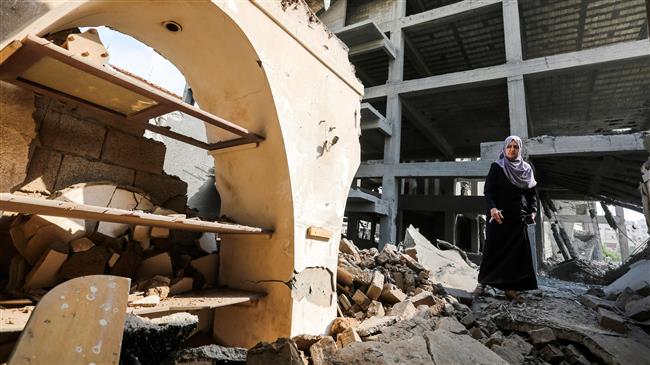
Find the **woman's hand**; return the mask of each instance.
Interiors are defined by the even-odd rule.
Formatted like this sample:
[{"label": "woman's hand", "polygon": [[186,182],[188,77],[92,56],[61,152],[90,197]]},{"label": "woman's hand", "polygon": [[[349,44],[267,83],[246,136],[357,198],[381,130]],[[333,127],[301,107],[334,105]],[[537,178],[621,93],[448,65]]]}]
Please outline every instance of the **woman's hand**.
[{"label": "woman's hand", "polygon": [[490,211],[491,218],[490,221],[495,220],[498,224],[502,224],[503,216],[501,212],[501,211],[496,208],[492,208]]}]

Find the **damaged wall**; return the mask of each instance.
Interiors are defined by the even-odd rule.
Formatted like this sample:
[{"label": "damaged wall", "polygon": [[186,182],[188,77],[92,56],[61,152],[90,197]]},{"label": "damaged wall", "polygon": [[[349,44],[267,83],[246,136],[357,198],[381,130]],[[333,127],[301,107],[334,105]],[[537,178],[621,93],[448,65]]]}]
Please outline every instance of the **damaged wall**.
[{"label": "damaged wall", "polygon": [[[286,284],[296,272],[299,281],[314,274],[319,282],[332,273],[336,267],[340,231],[348,189],[359,163],[359,100],[363,90],[347,59],[346,48],[335,38],[331,36],[302,3],[259,2],[199,1],[188,3],[158,2],[154,8],[147,2],[126,3],[118,1],[95,2],[81,1],[61,4],[22,33],[43,34],[73,27],[105,25],[137,39],[150,46],[173,63],[186,77],[201,108],[266,137],[258,148],[232,150],[214,154],[217,185],[222,199],[222,213],[243,224],[274,228],[272,239],[237,235],[222,235],[220,284],[236,288],[268,292],[267,296],[254,306],[232,306],[216,309],[214,326],[216,339],[225,344],[251,346],[257,342],[300,333],[324,333],[336,312],[336,305],[309,296],[296,300]],[[233,137],[229,134],[208,127],[208,143]],[[182,25],[182,32],[172,33],[160,24],[170,19]],[[329,233],[319,239],[307,237],[307,229],[311,227],[321,228]],[[320,269],[301,274],[306,268],[326,267],[331,273],[323,276]]]}]

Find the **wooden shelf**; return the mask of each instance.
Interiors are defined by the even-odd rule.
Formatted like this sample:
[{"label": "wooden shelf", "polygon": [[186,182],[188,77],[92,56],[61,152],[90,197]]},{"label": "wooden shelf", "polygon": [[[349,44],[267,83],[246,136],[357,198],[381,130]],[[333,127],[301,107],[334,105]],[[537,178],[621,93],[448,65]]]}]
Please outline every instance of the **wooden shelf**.
[{"label": "wooden shelf", "polygon": [[15,195],[7,193],[0,193],[0,210],[28,214],[35,214],[101,221],[117,223],[162,227],[172,229],[190,231],[209,232],[229,234],[244,234],[271,236],[273,230],[230,223],[215,222],[173,217],[120,209],[80,204],[55,200],[49,200]]},{"label": "wooden shelf", "polygon": [[162,300],[159,304],[154,307],[131,307],[127,308],[127,313],[131,313],[139,315],[172,311],[193,311],[205,309],[211,309],[219,307],[250,302],[257,299],[262,298],[266,294],[243,291],[225,288],[211,289],[193,292]]}]

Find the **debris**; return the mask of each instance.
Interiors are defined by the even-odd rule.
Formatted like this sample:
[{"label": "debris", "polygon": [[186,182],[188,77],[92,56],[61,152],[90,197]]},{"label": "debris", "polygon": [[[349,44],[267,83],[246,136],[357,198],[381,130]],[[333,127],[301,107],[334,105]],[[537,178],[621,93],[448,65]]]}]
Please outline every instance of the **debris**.
[{"label": "debris", "polygon": [[646,296],[645,298],[634,301],[628,302],[625,308],[625,312],[626,316],[633,319],[637,321],[646,321],[650,320],[650,296]]},{"label": "debris", "polygon": [[556,341],[556,338],[553,330],[547,327],[543,327],[543,328],[532,330],[528,333],[531,339],[531,342],[536,346],[540,346]]},{"label": "debris", "polygon": [[47,288],[54,287],[59,281],[57,278],[56,274],[67,259],[68,255],[67,253],[62,253],[53,249],[49,249],[40,259],[34,266],[25,279],[24,289]]},{"label": "debris", "polygon": [[613,312],[603,308],[598,308],[598,320],[600,325],[605,328],[613,330],[620,333],[625,333],[627,329],[625,324],[625,320],[620,316]]},{"label": "debris", "polygon": [[203,365],[222,364],[245,365],[247,352],[246,348],[232,347],[226,347],[214,344],[192,348],[188,348],[176,351],[170,355],[168,359],[162,365]]},{"label": "debris", "polygon": [[330,329],[330,333],[333,335],[343,332],[348,329],[358,326],[361,323],[357,319],[353,318],[339,317],[332,322]]},{"label": "debris", "polygon": [[160,298],[159,296],[154,294],[155,295],[150,295],[143,298],[128,303],[129,306],[142,307],[154,307],[160,303]]},{"label": "debris", "polygon": [[380,302],[373,300],[368,307],[367,311],[367,317],[377,316],[381,316],[380,317],[385,315],[385,311],[383,306]]},{"label": "debris", "polygon": [[246,365],[266,365],[270,364],[285,365],[303,365],[303,360],[295,343],[287,338],[280,338],[272,343],[260,342],[248,351]]},{"label": "debris", "polygon": [[396,322],[398,318],[394,316],[385,316],[383,317],[371,317],[365,320],[356,328],[359,335],[363,337],[369,336],[377,333],[383,328],[388,326]]},{"label": "debris", "polygon": [[372,277],[370,284],[366,293],[367,297],[373,300],[377,300],[382,292],[384,281],[384,276],[378,271],[374,271]]},{"label": "debris", "polygon": [[138,278],[147,278],[152,277],[156,275],[160,275],[168,277],[174,277],[171,258],[168,252],[164,252],[143,260],[137,274]]},{"label": "debris", "polygon": [[330,358],[338,351],[337,346],[335,340],[330,336],[324,336],[318,341],[310,346],[311,361],[315,365],[326,365],[330,364]]},{"label": "debris", "polygon": [[169,288],[169,294],[171,295],[175,295],[185,293],[191,291],[193,285],[194,279],[189,277],[185,277],[178,279],[171,284]]},{"label": "debris", "polygon": [[311,335],[303,334],[301,335],[295,336],[291,339],[296,345],[299,350],[303,351],[308,352],[310,347],[315,343],[319,341],[323,336],[317,335]]},{"label": "debris", "polygon": [[85,237],[83,237],[74,240],[70,242],[70,248],[73,253],[85,252],[94,247],[95,245],[91,240]]},{"label": "debris", "polygon": [[355,245],[350,241],[345,238],[342,238],[339,245],[339,251],[348,254],[350,254],[356,262],[360,261],[361,259],[359,255],[359,253]]},{"label": "debris", "polygon": [[613,293],[621,293],[624,289],[629,287],[633,291],[637,291],[645,287],[650,285],[650,260],[641,260],[631,265],[626,273],[607,286],[603,289],[606,295],[609,295]]},{"label": "debris", "polygon": [[338,342],[340,348],[343,348],[352,343],[358,342],[362,342],[362,341],[356,330],[353,328],[349,328],[344,331],[338,334],[337,337],[337,344]]},{"label": "debris", "polygon": [[466,335],[460,335],[449,332],[445,330],[440,329],[433,332],[427,332],[425,336],[427,340],[428,348],[435,364],[508,364],[506,362],[479,342]]},{"label": "debris", "polygon": [[405,300],[407,296],[398,288],[393,284],[388,283],[384,285],[380,298],[381,300],[390,304],[395,304]]},{"label": "debris", "polygon": [[391,316],[396,316],[400,320],[407,320],[413,318],[417,312],[416,308],[410,300],[405,300],[396,304],[389,310],[388,315]]}]

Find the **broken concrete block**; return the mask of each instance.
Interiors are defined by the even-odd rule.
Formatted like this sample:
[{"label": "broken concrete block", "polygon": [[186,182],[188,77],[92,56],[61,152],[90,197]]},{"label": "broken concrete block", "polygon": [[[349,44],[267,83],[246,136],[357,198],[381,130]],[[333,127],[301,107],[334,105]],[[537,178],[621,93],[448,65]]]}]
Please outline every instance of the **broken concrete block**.
[{"label": "broken concrete block", "polygon": [[540,352],[541,357],[547,362],[550,363],[555,364],[559,362],[564,359],[564,355],[562,351],[557,347],[551,344],[547,344]]},{"label": "broken concrete block", "polygon": [[97,275],[104,274],[106,265],[113,253],[105,246],[96,246],[86,251],[75,253],[62,265],[57,275],[62,279],[67,280],[78,277],[90,275]]},{"label": "broken concrete block", "polygon": [[128,303],[129,306],[136,307],[154,307],[160,303],[160,298],[159,296],[154,294],[155,295],[149,295],[137,300]]},{"label": "broken concrete block", "polygon": [[360,323],[357,319],[348,317],[337,317],[332,323],[330,328],[330,332],[333,336],[350,328],[357,327]]},{"label": "broken concrete block", "polygon": [[486,364],[497,365],[495,364],[506,365],[508,363],[477,341],[466,335],[459,335],[443,330],[438,330],[425,333],[426,342],[428,346],[428,351],[431,355],[434,364]]},{"label": "broken concrete block", "polygon": [[373,300],[368,307],[366,313],[368,317],[377,316],[383,316],[385,315],[385,311],[382,304],[380,302],[376,301]]},{"label": "broken concrete block", "polygon": [[173,269],[170,255],[168,253],[164,252],[148,258],[143,260],[137,273],[138,278],[149,278],[158,275],[169,277],[173,277]]},{"label": "broken concrete block", "polygon": [[217,234],[212,232],[204,232],[198,240],[198,245],[200,249],[209,254],[217,252],[218,248],[217,243]]},{"label": "broken concrete block", "polygon": [[556,337],[552,329],[545,327],[538,329],[529,331],[529,335],[534,346],[539,346],[544,345],[551,342],[556,341]]},{"label": "broken concrete block", "polygon": [[391,316],[396,316],[400,320],[407,320],[413,318],[417,312],[416,308],[410,300],[405,300],[396,304],[389,310],[388,315]]},{"label": "broken concrete block", "polygon": [[349,310],[350,309],[352,305],[349,300],[347,296],[344,294],[340,294],[338,297],[338,302],[345,311]]},{"label": "broken concrete block", "polygon": [[565,354],[570,363],[576,365],[588,365],[592,364],[582,353],[575,345],[571,344],[563,348]]},{"label": "broken concrete block", "polygon": [[197,347],[182,349],[171,354],[164,364],[175,365],[202,365],[217,364],[242,365],[246,365],[246,359],[247,349],[236,347],[227,347],[214,344]]},{"label": "broken concrete block", "polygon": [[620,333],[624,333],[628,330],[625,323],[625,319],[613,312],[600,307],[598,310],[598,319],[600,326]]},{"label": "broken concrete block", "polygon": [[424,291],[420,293],[410,298],[410,299],[415,306],[423,305],[427,305],[430,306],[436,304],[436,300],[432,293],[427,291]]},{"label": "broken concrete block", "polygon": [[260,342],[248,351],[246,365],[266,365],[270,364],[285,365],[303,365],[303,362],[296,344],[288,338],[280,338],[272,343]]},{"label": "broken concrete block", "polygon": [[395,304],[405,300],[407,296],[398,288],[394,284],[386,283],[383,288],[380,297],[380,301],[390,304]]},{"label": "broken concrete block", "polygon": [[490,349],[502,359],[506,361],[509,364],[524,364],[525,357],[514,349],[503,345],[495,345]]},{"label": "broken concrete block", "polygon": [[217,285],[219,264],[219,255],[215,253],[190,261],[190,266],[192,267],[202,274],[205,281],[205,286],[212,287],[216,287]]},{"label": "broken concrete block", "polygon": [[110,268],[114,267],[116,263],[120,257],[120,254],[117,253],[113,253],[109,259],[108,261],[108,265]]},{"label": "broken concrete block", "polygon": [[628,302],[625,308],[625,312],[628,317],[633,319],[637,321],[645,321],[650,320],[650,296],[634,301]]},{"label": "broken concrete block", "polygon": [[372,273],[372,279],[366,293],[367,297],[373,300],[378,299],[382,292],[384,283],[384,275],[377,270]]},{"label": "broken concrete block", "polygon": [[177,280],[170,285],[169,290],[169,294],[171,295],[175,295],[180,294],[191,291],[192,290],[193,282],[194,282],[193,278],[188,277],[184,277],[178,280]]},{"label": "broken concrete block", "polygon": [[292,340],[296,345],[299,350],[303,351],[308,352],[310,347],[315,343],[319,341],[323,336],[317,335],[313,335],[301,334],[303,335],[298,335],[293,337]]},{"label": "broken concrete block", "polygon": [[89,239],[85,237],[81,237],[83,238],[76,239],[70,242],[70,248],[73,253],[77,253],[87,251],[96,245]]},{"label": "broken concrete block", "polygon": [[461,319],[461,323],[467,328],[469,328],[476,323],[476,319],[472,312],[470,312]]},{"label": "broken concrete block", "polygon": [[56,274],[68,257],[68,253],[63,253],[49,248],[36,263],[25,279],[24,289],[49,288],[54,287],[59,281]]},{"label": "broken concrete block", "polygon": [[345,238],[342,238],[339,245],[339,251],[353,256],[354,260],[357,262],[361,260],[358,250],[354,243]]},{"label": "broken concrete block", "polygon": [[140,317],[128,314],[125,323],[120,359],[126,363],[159,364],[181,345],[197,328],[198,320],[197,316],[185,312],[181,312],[166,316],[152,319]]},{"label": "broken concrete block", "polygon": [[362,342],[362,341],[356,330],[353,328],[349,328],[344,331],[338,334],[337,337],[337,343],[339,343],[341,348],[342,348],[352,343],[358,342]]},{"label": "broken concrete block", "polygon": [[168,228],[162,227],[152,227],[150,234],[151,238],[168,238],[170,235],[170,231]]},{"label": "broken concrete block", "polygon": [[320,340],[313,344],[310,348],[311,359],[314,365],[330,365],[330,358],[336,353],[338,349],[334,340],[331,336],[323,336]]},{"label": "broken concrete block", "polygon": [[467,330],[456,318],[452,317],[442,317],[436,324],[436,330],[442,330],[457,334],[466,334]]},{"label": "broken concrete block", "polygon": [[394,316],[385,316],[383,317],[371,317],[365,320],[357,327],[357,331],[360,336],[365,337],[379,332],[383,328],[391,325],[396,322],[398,318]]},{"label": "broken concrete block", "polygon": [[366,310],[370,304],[372,302],[371,301],[361,290],[357,290],[354,294],[352,298],[353,301],[357,304],[363,309]]},{"label": "broken concrete block", "polygon": [[151,226],[135,225],[133,229],[132,237],[134,241],[142,242],[146,241],[148,242],[151,236]]},{"label": "broken concrete block", "polygon": [[603,289],[606,295],[622,292],[624,289],[629,287],[632,291],[636,291],[650,284],[650,260],[640,260],[631,265],[626,273],[607,286]]},{"label": "broken concrete block", "polygon": [[505,339],[501,331],[495,331],[497,332],[492,333],[488,339],[484,342],[484,345],[489,348],[491,348],[495,345],[501,345]]}]

